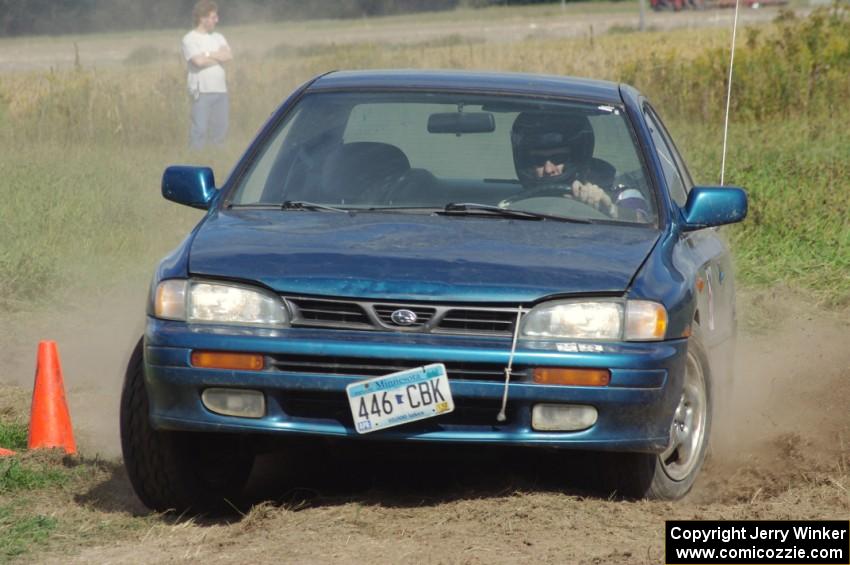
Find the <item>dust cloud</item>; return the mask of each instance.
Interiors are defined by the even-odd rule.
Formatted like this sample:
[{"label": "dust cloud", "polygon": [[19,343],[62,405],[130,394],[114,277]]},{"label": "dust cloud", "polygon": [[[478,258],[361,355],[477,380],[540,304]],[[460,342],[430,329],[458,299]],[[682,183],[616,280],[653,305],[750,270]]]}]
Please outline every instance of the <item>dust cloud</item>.
[{"label": "dust cloud", "polygon": [[715,413],[710,456],[691,498],[696,502],[752,502],[759,496],[779,493],[793,484],[806,484],[820,480],[813,477],[846,476],[850,459],[850,355],[847,337],[850,326],[846,315],[818,308],[788,289],[739,294],[739,303],[743,324],[738,338],[735,378],[729,401]]},{"label": "dust cloud", "polygon": [[120,442],[118,420],[119,402],[126,363],[136,342],[143,333],[148,279],[125,282],[107,289],[86,304],[69,301],[55,304],[48,309],[24,315],[15,315],[2,332],[4,345],[0,354],[0,381],[31,389],[34,382],[38,341],[52,340],[57,342],[72,423],[80,452],[88,456],[98,455],[107,459],[120,456]]},{"label": "dust cloud", "polygon": [[[738,341],[735,384],[730,401],[719,409],[713,424],[713,445],[709,469],[725,468],[776,456],[789,441],[826,461],[835,460],[835,454],[850,444],[850,349],[846,344],[850,324],[843,317],[815,308],[790,292],[765,292],[739,295],[741,326]],[[51,339],[58,343],[71,415],[81,452],[111,458],[120,455],[118,411],[124,369],[133,347],[143,332],[148,281],[140,279],[121,282],[102,292],[88,304],[67,301],[59,307],[15,318],[7,328],[0,360],[4,368],[0,381],[32,388],[38,340]]]},{"label": "dust cloud", "polygon": [[789,291],[780,291],[743,296],[743,323],[738,341],[734,384],[728,412],[718,414],[715,426],[719,455],[729,456],[728,450],[741,454],[763,445],[766,440],[787,434],[798,434],[817,442],[831,442],[836,434],[850,425],[850,413],[847,402],[850,398],[850,350],[847,337],[850,324],[845,317],[815,307]]}]

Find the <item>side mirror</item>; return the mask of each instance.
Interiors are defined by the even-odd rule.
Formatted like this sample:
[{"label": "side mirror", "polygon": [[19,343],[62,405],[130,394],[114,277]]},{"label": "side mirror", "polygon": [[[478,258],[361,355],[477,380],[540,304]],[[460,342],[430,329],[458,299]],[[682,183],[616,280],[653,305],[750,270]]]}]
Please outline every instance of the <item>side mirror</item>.
[{"label": "side mirror", "polygon": [[748,206],[747,194],[743,189],[734,187],[720,187],[696,186],[691,189],[683,212],[685,221],[684,230],[690,231],[742,221],[747,216]]},{"label": "side mirror", "polygon": [[214,175],[212,169],[208,167],[180,166],[169,166],[163,174],[161,188],[163,197],[169,200],[192,207],[202,209],[208,209],[212,200],[216,193]]}]

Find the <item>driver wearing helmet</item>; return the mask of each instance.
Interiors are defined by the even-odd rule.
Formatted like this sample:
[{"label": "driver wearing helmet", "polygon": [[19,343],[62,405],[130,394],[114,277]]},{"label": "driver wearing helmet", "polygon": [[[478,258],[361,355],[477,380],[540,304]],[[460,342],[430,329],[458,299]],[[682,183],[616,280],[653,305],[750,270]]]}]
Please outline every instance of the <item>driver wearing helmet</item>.
[{"label": "driver wearing helmet", "polygon": [[526,192],[562,191],[563,196],[572,197],[614,218],[647,220],[649,208],[643,195],[636,189],[614,189],[615,169],[609,163],[593,158],[595,138],[589,119],[583,115],[523,112],[517,116],[511,132],[514,161],[518,178]]}]

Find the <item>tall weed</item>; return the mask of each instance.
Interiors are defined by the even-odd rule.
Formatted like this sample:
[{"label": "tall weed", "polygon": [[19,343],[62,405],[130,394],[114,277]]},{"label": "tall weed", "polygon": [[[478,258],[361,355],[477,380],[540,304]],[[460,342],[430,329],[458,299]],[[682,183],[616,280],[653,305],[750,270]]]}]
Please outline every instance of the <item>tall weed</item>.
[{"label": "tall weed", "polygon": [[[850,306],[850,131],[844,125],[850,117],[850,111],[843,111],[830,115],[810,119],[801,117],[737,124],[729,135],[732,149],[727,159],[726,182],[748,188],[750,211],[747,220],[731,229],[740,278],[751,284],[766,285],[781,282],[810,289],[826,303]],[[668,124],[681,142],[696,181],[705,184],[714,184],[718,181],[722,130],[676,119]]]},{"label": "tall weed", "polygon": [[[776,118],[815,117],[835,111],[850,91],[850,9],[845,5],[837,4],[829,9],[818,9],[807,18],[799,19],[789,12],[783,12],[772,27],[746,29],[744,44],[736,49],[735,70],[732,86],[732,112],[737,120],[761,121]],[[683,57],[676,51],[653,53],[646,59],[630,61],[621,68],[620,76],[623,81],[639,86],[671,115],[697,117],[707,121],[716,121],[722,117],[728,85],[729,46],[705,49],[693,57]]]}]

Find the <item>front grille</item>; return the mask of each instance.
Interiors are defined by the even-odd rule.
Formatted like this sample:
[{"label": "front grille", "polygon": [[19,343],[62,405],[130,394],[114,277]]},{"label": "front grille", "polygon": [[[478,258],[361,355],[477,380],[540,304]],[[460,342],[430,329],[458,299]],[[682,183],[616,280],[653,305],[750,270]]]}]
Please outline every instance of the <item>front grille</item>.
[{"label": "front grille", "polygon": [[[380,376],[433,363],[433,361],[421,360],[339,357],[312,356],[276,354],[269,357],[271,367],[282,372],[351,376],[368,377]],[[504,381],[504,365],[492,363],[446,362],[445,366],[450,380]],[[522,381],[527,374],[522,367],[512,367],[512,381]]]},{"label": "front grille", "polygon": [[470,333],[482,333],[502,335],[511,335],[516,317],[515,311],[471,309],[451,309],[442,318],[438,328],[447,332]]},{"label": "front grille", "polygon": [[[516,309],[495,307],[468,307],[413,303],[394,303],[285,296],[293,316],[292,325],[296,327],[318,327],[334,329],[358,329],[362,330],[499,336],[512,336],[516,319]],[[403,309],[412,311],[418,317],[414,323],[406,326],[396,324],[392,319],[393,312]]]},{"label": "front grille", "polygon": [[372,326],[372,321],[361,306],[355,302],[348,302],[319,299],[299,298],[287,298],[288,303],[293,306],[296,314],[294,323],[299,322],[304,325],[330,327],[363,328],[369,330]]}]

